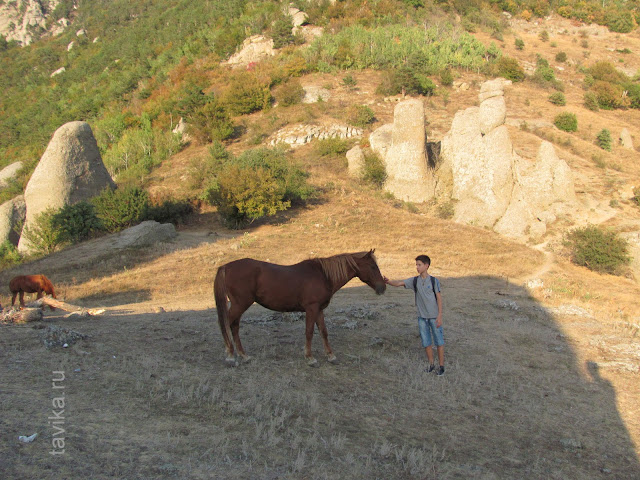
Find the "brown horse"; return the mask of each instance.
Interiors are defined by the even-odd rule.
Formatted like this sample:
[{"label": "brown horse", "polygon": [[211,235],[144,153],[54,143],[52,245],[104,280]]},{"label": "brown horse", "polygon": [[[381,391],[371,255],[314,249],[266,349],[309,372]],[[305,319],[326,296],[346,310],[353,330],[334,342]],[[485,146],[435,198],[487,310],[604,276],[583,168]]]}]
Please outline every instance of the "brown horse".
[{"label": "brown horse", "polygon": [[[25,307],[24,300],[24,293],[37,293],[37,299],[40,299],[44,294],[48,294],[55,298],[56,298],[54,288],[50,280],[45,275],[28,275],[24,276],[15,276],[10,282],[9,287],[12,294],[12,307],[15,303],[16,297],[19,293],[19,300],[21,307]],[[55,310],[55,307],[50,306],[51,310]]]},{"label": "brown horse", "polygon": [[[219,324],[226,348],[226,360],[228,364],[237,365],[231,336],[242,360],[249,360],[242,346],[239,336],[239,326],[241,315],[255,302],[269,309],[282,312],[306,312],[306,340],[304,354],[308,364],[312,366],[318,364],[311,354],[311,345],[315,324],[321,334],[328,361],[333,363],[337,361],[329,344],[323,310],[328,306],[332,296],[350,280],[356,276],[379,294],[385,293],[386,286],[375,259],[373,250],[366,252],[336,255],[331,257],[308,259],[294,265],[286,266],[263,262],[249,258],[240,259],[223,265],[218,269],[214,284],[214,291]],[[226,303],[229,298],[230,306]]]}]

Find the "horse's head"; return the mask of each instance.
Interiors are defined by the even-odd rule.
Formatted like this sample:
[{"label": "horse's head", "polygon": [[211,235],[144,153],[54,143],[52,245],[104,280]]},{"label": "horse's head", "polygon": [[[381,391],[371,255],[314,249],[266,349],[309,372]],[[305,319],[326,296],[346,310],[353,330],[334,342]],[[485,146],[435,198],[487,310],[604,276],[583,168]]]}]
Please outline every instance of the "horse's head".
[{"label": "horse's head", "polygon": [[386,289],[386,285],[378,266],[374,254],[375,250],[371,250],[362,256],[353,256],[358,268],[356,275],[362,282],[370,286],[379,295],[384,293]]}]

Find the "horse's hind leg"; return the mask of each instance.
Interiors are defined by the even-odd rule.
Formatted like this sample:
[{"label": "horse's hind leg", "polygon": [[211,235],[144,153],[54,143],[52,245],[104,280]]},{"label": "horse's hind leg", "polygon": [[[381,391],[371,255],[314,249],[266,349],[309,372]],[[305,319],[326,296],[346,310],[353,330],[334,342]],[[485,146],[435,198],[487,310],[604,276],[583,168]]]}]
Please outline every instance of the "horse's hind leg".
[{"label": "horse's hind leg", "polygon": [[324,319],[324,314],[322,310],[321,310],[318,315],[316,322],[323,341],[325,351],[327,358],[330,363],[337,363],[337,359],[330,346],[328,339],[328,331]]},{"label": "horse's hind leg", "polygon": [[15,301],[18,294],[18,292],[12,292],[12,303],[11,303],[13,307],[15,305]]},{"label": "horse's hind leg", "polygon": [[249,307],[251,305],[241,304],[232,301],[229,313],[229,323],[235,345],[239,355],[245,362],[250,360],[250,357],[246,353],[242,345],[239,335],[239,331],[240,319],[242,315]]}]

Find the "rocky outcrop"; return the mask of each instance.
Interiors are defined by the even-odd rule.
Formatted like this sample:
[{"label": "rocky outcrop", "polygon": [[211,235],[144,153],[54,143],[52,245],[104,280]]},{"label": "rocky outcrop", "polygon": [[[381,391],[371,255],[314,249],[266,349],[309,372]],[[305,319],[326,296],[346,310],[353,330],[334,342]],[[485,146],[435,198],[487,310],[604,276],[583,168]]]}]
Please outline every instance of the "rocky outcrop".
[{"label": "rocky outcrop", "polygon": [[240,50],[229,58],[226,63],[233,67],[245,67],[251,63],[258,62],[264,59],[275,55],[274,43],[272,39],[266,37],[261,35],[254,35],[244,40],[242,47]]},{"label": "rocky outcrop", "polygon": [[480,105],[460,111],[455,115],[450,129],[441,142],[426,142],[424,112],[421,100],[402,100],[394,109],[394,123],[379,128],[370,135],[369,142],[372,150],[384,159],[388,177],[385,188],[397,197],[406,201],[423,202],[431,199],[454,200],[455,206],[454,220],[492,229],[506,236],[517,239],[538,238],[544,236],[548,224],[552,223],[560,216],[573,210],[576,205],[575,191],[571,172],[566,162],[559,158],[552,144],[543,141],[534,160],[519,157],[515,152],[505,123],[506,111],[504,88],[512,83],[503,79],[496,79],[483,83],[479,95]]},{"label": "rocky outcrop", "polygon": [[620,134],[619,138],[620,144],[623,148],[631,150],[635,150],[633,140],[628,130],[629,129],[623,128]]},{"label": "rocky outcrop", "polygon": [[[55,133],[32,175],[25,190],[26,214],[25,228],[29,227],[39,214],[49,208],[56,209],[85,200],[97,195],[105,188],[115,188],[114,184],[102,161],[97,144],[89,124],[82,122],[70,122],[59,128]],[[18,247],[22,251],[29,251],[30,248],[26,239],[21,238]]]},{"label": "rocky outcrop", "polygon": [[356,178],[360,178],[363,172],[364,168],[365,159],[363,149],[358,145],[356,145],[346,153],[346,156],[348,164],[348,170],[349,176]]},{"label": "rocky outcrop", "polygon": [[160,242],[166,242],[176,237],[177,233],[173,224],[170,223],[162,224],[152,220],[148,220],[120,232],[113,237],[113,243],[112,248],[117,249],[142,247],[154,244]]},{"label": "rocky outcrop", "polygon": [[287,126],[276,133],[270,141],[270,145],[274,146],[280,143],[285,143],[293,147],[304,145],[315,139],[342,138],[342,139],[360,137],[363,133],[362,129],[354,127],[334,124],[326,126],[316,125],[299,125]]},{"label": "rocky outcrop", "polygon": [[24,196],[20,195],[4,203],[0,207],[0,244],[8,241],[17,246],[19,239],[19,235],[15,230],[20,224],[24,222],[26,211]]},{"label": "rocky outcrop", "polygon": [[399,103],[394,110],[394,121],[391,136],[391,144],[382,158],[386,166],[387,176],[384,188],[402,200],[414,202],[424,202],[433,197],[435,188],[433,172],[428,169],[426,147],[424,108],[422,100],[418,99],[411,99]]},{"label": "rocky outcrop", "polygon": [[552,144],[543,141],[534,162],[521,158],[515,153],[505,123],[504,87],[512,83],[501,79],[495,79],[482,85],[479,96],[480,107],[472,107],[455,114],[451,129],[442,140],[442,175],[449,173],[452,183],[451,198],[456,201],[454,220],[494,229],[497,232],[511,238],[540,237],[546,232],[546,224],[554,221],[560,213],[575,206],[575,193],[572,176],[568,165],[558,157]]},{"label": "rocky outcrop", "polygon": [[0,35],[5,36],[7,41],[14,40],[18,42],[23,46],[29,45],[34,40],[33,31],[39,28],[44,29],[46,26],[46,17],[43,11],[41,1],[35,0],[17,0],[14,2],[3,2],[0,5]]},{"label": "rocky outcrop", "polygon": [[323,101],[325,102],[329,100],[331,96],[330,92],[326,88],[315,86],[304,86],[304,96],[302,102],[305,103],[315,103],[319,101]]}]

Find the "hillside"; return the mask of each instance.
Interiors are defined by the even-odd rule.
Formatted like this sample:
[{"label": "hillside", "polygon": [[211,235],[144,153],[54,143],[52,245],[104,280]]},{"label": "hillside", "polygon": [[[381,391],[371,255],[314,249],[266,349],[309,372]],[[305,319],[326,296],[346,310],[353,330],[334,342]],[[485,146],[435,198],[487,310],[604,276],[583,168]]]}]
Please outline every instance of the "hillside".
[{"label": "hillside", "polygon": [[[56,284],[58,295],[70,303],[108,309],[104,316],[90,319],[67,318],[59,311],[45,311],[45,320],[33,326],[0,325],[2,372],[0,453],[7,478],[432,478],[635,478],[640,470],[640,369],[637,264],[624,276],[600,275],[572,264],[561,239],[575,219],[561,218],[540,245],[511,242],[487,230],[438,218],[435,204],[403,204],[371,186],[348,178],[343,156],[320,156],[313,142],[289,152],[310,172],[309,180],[321,193],[314,201],[235,231],[223,226],[213,207],[205,205],[180,227],[176,242],[112,254],[101,237],[0,272],[0,284],[21,273],[46,273]],[[566,107],[555,106],[546,99],[552,91],[529,81],[515,83],[505,90],[509,131],[519,155],[532,159],[542,139],[550,140],[574,172],[577,192],[590,221],[622,233],[640,231],[639,210],[629,199],[640,175],[637,152],[615,146],[609,153],[595,145],[595,134],[607,127],[615,137],[623,127],[640,143],[640,109],[589,111],[583,104],[585,74],[578,66],[605,59],[633,74],[640,69],[640,33],[614,34],[601,29],[554,17],[536,22],[513,21],[499,44],[506,54],[535,69],[537,53],[548,59],[565,88]],[[341,363],[331,366],[323,358],[318,334],[312,343],[320,368],[307,368],[302,357],[304,326],[300,318],[277,316],[255,305],[242,317],[241,336],[254,361],[234,369],[226,368],[212,293],[213,277],[218,266],[244,256],[288,265],[310,257],[375,248],[381,273],[396,279],[414,275],[414,256],[426,252],[433,260],[432,272],[444,284],[447,373],[443,379],[424,373],[411,292],[389,287],[381,298],[356,279],[337,294],[326,312],[330,339]],[[227,142],[229,151],[240,152],[256,145],[254,139],[287,124],[340,122],[351,104],[369,104],[377,118],[366,132],[391,121],[395,104],[376,92],[382,72],[350,71],[357,88],[344,85],[345,72],[303,74],[300,84],[328,87],[332,98],[323,104],[282,106],[241,116],[244,134]],[[454,86],[439,86],[436,96],[426,97],[428,140],[439,141],[448,130],[456,111],[478,104],[478,89],[484,74],[456,69]],[[192,196],[192,171],[207,154],[209,145],[192,144],[158,164],[144,181],[145,188],[157,195]],[[64,386],[64,454],[50,455],[55,431],[50,420],[54,379]],[[68,348],[45,349],[40,340],[53,325],[89,335]],[[581,128],[569,134],[550,126],[557,112],[575,112]],[[497,40],[479,30],[473,36],[486,45]],[[33,444],[19,444],[16,438],[39,432]],[[567,61],[553,62],[558,51],[567,53]],[[3,307],[11,302],[7,291],[0,296]],[[515,49],[515,38],[524,39],[525,49]],[[539,40],[541,30],[550,33],[549,41]]]}]

